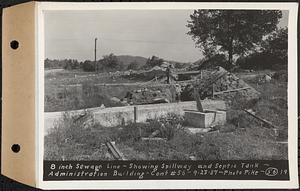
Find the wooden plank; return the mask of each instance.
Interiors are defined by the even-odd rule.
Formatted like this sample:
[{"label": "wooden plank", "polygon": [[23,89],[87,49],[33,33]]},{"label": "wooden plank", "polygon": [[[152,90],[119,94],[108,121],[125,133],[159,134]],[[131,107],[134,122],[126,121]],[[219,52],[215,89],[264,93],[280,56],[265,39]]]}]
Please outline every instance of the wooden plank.
[{"label": "wooden plank", "polygon": [[270,122],[256,115],[255,114],[253,111],[244,109],[244,111],[253,117],[261,121],[270,127],[276,129],[280,129],[274,125]]},{"label": "wooden plank", "polygon": [[110,143],[114,149],[117,154],[118,154],[120,159],[125,160],[126,160],[123,155],[116,146],[114,142],[110,142]]},{"label": "wooden plank", "polygon": [[173,72],[178,75],[178,74],[181,75],[195,75],[201,73],[201,71],[199,70],[195,71],[181,71]]},{"label": "wooden plank", "polygon": [[115,159],[120,160],[125,160],[125,159],[121,153],[117,148],[114,143],[113,143],[109,141],[105,143],[107,144],[106,145],[111,153]]},{"label": "wooden plank", "polygon": [[167,141],[167,139],[165,138],[155,137],[149,138],[151,137],[142,137],[141,140],[144,141]]},{"label": "wooden plank", "polygon": [[240,88],[229,90],[217,92],[214,92],[213,95],[217,95],[231,92],[244,90],[249,89],[251,88],[249,87],[243,87],[245,88]]},{"label": "wooden plank", "polygon": [[110,152],[115,159],[119,160],[119,156],[115,151],[111,145],[110,142],[106,142],[106,146],[107,146]]}]

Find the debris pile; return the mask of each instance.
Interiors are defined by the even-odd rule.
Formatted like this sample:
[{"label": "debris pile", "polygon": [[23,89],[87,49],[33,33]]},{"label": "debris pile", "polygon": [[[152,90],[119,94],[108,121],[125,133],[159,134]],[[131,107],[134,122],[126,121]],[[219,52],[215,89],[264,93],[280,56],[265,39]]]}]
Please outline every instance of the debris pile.
[{"label": "debris pile", "polygon": [[[199,93],[201,95],[201,99],[209,98],[216,99],[221,99],[227,101],[230,105],[232,100],[237,99],[242,99],[246,101],[248,101],[259,98],[260,93],[241,79],[240,79],[235,75],[227,71],[226,70],[226,75],[224,75],[220,78],[216,80],[213,84],[208,87],[204,89],[201,89]],[[183,90],[181,97],[183,98],[183,101],[192,100],[194,96],[193,95],[194,87],[198,85],[198,84],[202,84],[202,81],[207,81],[207,77],[208,78],[216,72],[216,70],[212,71],[210,71],[210,73],[205,72],[201,79],[200,80],[198,76],[198,80],[197,82],[193,84],[189,84],[184,87]]]},{"label": "debris pile", "polygon": [[123,100],[132,105],[150,104],[159,103],[168,103],[173,101],[174,99],[174,88],[170,87],[166,88],[156,87],[145,87],[145,88],[133,90],[133,91],[128,92]]},{"label": "debris pile", "polygon": [[213,97],[218,99],[222,99],[227,101],[230,103],[232,100],[241,99],[245,101],[249,101],[251,100],[258,99],[260,95],[260,93],[241,79],[240,79],[232,73],[229,73],[217,82],[215,84],[213,88]]},{"label": "debris pile", "polygon": [[157,78],[164,77],[166,74],[166,70],[164,68],[157,66],[156,66],[151,69],[146,71],[133,72],[128,75],[123,77],[130,78],[131,80],[135,79],[134,80],[148,81],[154,79],[155,77]]}]

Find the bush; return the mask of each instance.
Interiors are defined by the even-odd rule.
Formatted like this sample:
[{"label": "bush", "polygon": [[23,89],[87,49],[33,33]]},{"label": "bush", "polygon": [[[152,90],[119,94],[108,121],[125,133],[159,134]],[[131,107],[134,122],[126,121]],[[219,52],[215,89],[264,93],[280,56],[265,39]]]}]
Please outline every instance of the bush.
[{"label": "bush", "polygon": [[246,57],[242,57],[237,60],[236,63],[240,68],[245,69],[263,70],[266,69],[277,69],[275,70],[282,68],[286,66],[286,63],[285,63],[279,58],[271,54],[266,52],[261,52],[263,53],[254,53]]},{"label": "bush", "polygon": [[228,67],[228,62],[225,55],[223,54],[216,54],[214,55],[213,55],[205,59],[201,62],[200,61],[199,67],[202,69],[210,69],[214,68],[218,66],[220,66],[226,69],[230,69]]},{"label": "bush", "polygon": [[140,65],[135,59],[134,61],[130,63],[127,67],[127,70],[139,70],[140,69]]},{"label": "bush", "polygon": [[[106,147],[101,146],[106,140],[110,139],[101,133],[101,128],[96,124],[92,122],[88,122],[88,120],[92,119],[92,115],[88,112],[80,114],[74,114],[67,112],[65,112],[62,117],[50,131],[44,140],[45,147],[44,160],[80,160],[85,157],[86,158],[89,156],[95,156],[96,152],[98,159],[106,160],[107,159],[106,155],[107,151]],[[98,131],[94,131],[94,126],[98,126]],[[84,117],[81,116],[84,114]]]},{"label": "bush", "polygon": [[95,71],[95,63],[93,61],[88,60],[84,61],[81,65],[82,69],[87,72],[91,72]]},{"label": "bush", "polygon": [[143,69],[150,69],[156,66],[161,66],[163,64],[164,60],[165,59],[158,58],[160,57],[152,56],[150,59],[149,57],[146,63],[143,67]]},{"label": "bush", "polygon": [[288,77],[287,70],[282,70],[275,72],[272,77],[272,78],[282,82],[288,82]]},{"label": "bush", "polygon": [[156,119],[152,119],[148,120],[150,124],[148,125],[150,126],[149,130],[153,132],[157,130],[161,131],[160,132],[159,136],[167,139],[170,140],[174,137],[175,133],[182,128],[183,121],[184,121],[183,117],[173,113],[168,113],[167,115]]}]

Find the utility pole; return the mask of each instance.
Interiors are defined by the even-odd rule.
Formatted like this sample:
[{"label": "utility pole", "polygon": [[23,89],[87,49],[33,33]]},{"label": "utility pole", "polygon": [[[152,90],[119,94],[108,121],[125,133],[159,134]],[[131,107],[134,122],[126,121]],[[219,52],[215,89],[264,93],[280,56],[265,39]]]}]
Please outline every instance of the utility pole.
[{"label": "utility pole", "polygon": [[94,64],[95,72],[97,71],[97,63],[96,65],[97,57],[97,38],[95,38],[95,42],[94,55],[95,56],[94,60]]}]

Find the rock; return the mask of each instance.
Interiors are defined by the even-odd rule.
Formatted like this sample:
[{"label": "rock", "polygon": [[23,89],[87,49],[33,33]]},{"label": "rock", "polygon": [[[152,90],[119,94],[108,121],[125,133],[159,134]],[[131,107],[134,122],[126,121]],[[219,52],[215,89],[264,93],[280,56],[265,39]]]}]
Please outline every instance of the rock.
[{"label": "rock", "polygon": [[153,99],[153,102],[151,102],[155,104],[158,103],[170,103],[170,101],[168,99],[164,98],[157,98]]},{"label": "rock", "polygon": [[113,97],[109,99],[112,101],[115,102],[120,102],[120,99],[116,97]]},{"label": "rock", "polygon": [[270,82],[272,78],[272,77],[266,74],[264,77],[265,82]]}]

